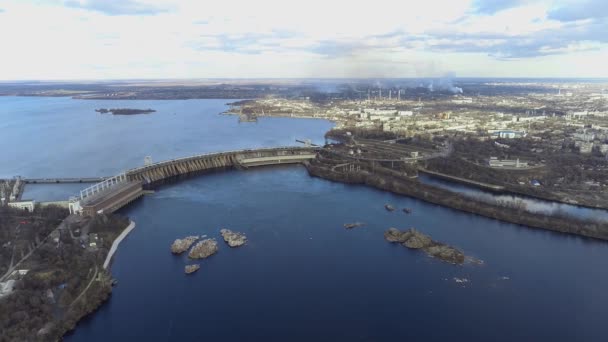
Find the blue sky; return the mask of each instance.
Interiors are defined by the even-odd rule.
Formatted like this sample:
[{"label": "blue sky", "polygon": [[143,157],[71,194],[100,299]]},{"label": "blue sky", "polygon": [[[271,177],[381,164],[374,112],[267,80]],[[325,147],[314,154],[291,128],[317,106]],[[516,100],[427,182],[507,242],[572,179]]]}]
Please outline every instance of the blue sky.
[{"label": "blue sky", "polygon": [[608,0],[472,0],[376,1],[310,0],[306,1],[270,0],[245,1],[91,0],[0,0],[0,40],[3,44],[0,80],[30,79],[216,78],[301,77],[437,77],[450,73],[463,77],[608,77]]}]

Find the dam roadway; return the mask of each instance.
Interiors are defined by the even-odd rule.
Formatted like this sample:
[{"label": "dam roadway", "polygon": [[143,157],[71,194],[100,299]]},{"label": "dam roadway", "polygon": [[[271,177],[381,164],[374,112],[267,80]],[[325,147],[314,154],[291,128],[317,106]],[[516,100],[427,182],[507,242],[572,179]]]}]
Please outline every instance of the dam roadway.
[{"label": "dam roadway", "polygon": [[116,176],[106,178],[101,182],[82,190],[79,197],[72,198],[69,205],[71,213],[77,213],[87,215],[94,215],[102,212],[106,213],[115,211],[140,197],[144,194],[144,187],[148,189],[160,184],[164,181],[186,175],[209,171],[234,168],[245,169],[252,167],[271,165],[293,164],[300,163],[315,158],[320,147],[278,147],[274,148],[251,149],[203,154],[153,163],[128,170]]}]

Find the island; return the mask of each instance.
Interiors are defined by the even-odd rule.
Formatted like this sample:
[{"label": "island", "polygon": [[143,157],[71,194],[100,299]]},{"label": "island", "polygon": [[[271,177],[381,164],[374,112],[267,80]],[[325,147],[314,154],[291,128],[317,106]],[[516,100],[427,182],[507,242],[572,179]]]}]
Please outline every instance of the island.
[{"label": "island", "polygon": [[193,265],[186,265],[185,268],[185,273],[187,274],[191,274],[199,270],[200,269],[200,265],[196,264],[191,264]]},{"label": "island", "polygon": [[465,260],[464,252],[445,244],[432,240],[430,236],[422,233],[413,228],[409,229],[405,231],[401,231],[395,228],[390,228],[383,234],[386,240],[393,243],[399,243],[404,246],[411,249],[421,249],[427,253],[428,255],[449,263],[456,264],[463,264]]},{"label": "island", "polygon": [[174,254],[180,254],[188,250],[199,238],[199,236],[189,236],[182,239],[176,239],[171,246],[171,252]]},{"label": "island", "polygon": [[150,109],[143,109],[121,108],[109,109],[103,108],[99,108],[101,109],[95,109],[96,112],[103,114],[111,113],[114,115],[128,115],[147,114],[151,113],[156,112],[156,110]]},{"label": "island", "polygon": [[218,245],[216,239],[206,239],[197,243],[189,252],[188,257],[192,259],[203,259],[208,257],[214,254],[218,251]]},{"label": "island", "polygon": [[234,232],[228,229],[221,229],[220,232],[225,242],[231,247],[237,247],[241,246],[245,244],[247,240],[246,236],[242,233]]}]

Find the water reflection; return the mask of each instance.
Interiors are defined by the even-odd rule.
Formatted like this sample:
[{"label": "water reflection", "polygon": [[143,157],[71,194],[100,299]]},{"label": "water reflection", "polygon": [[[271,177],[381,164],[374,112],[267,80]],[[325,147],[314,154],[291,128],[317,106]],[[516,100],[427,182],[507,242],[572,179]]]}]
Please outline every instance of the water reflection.
[{"label": "water reflection", "polygon": [[608,210],[587,208],[573,205],[531,198],[529,197],[511,194],[501,194],[483,190],[465,185],[437,178],[427,175],[419,174],[419,180],[423,183],[436,186],[465,195],[465,196],[478,199],[486,202],[490,202],[522,207],[531,212],[546,214],[565,214],[581,218],[605,221],[608,221]]}]

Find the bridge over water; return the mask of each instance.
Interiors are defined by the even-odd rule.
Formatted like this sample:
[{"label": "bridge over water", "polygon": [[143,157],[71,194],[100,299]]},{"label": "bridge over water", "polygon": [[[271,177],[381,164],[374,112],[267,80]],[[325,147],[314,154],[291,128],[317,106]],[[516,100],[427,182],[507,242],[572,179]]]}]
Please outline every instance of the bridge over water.
[{"label": "bridge over water", "polygon": [[73,213],[81,213],[85,215],[94,215],[100,212],[113,212],[142,196],[144,192],[144,187],[150,188],[166,180],[185,175],[214,170],[233,168],[244,169],[258,166],[301,163],[314,158],[321,147],[278,147],[274,148],[251,149],[203,154],[153,163],[128,170],[116,176],[107,178],[100,182],[81,191],[80,196],[70,199],[69,209]]}]

